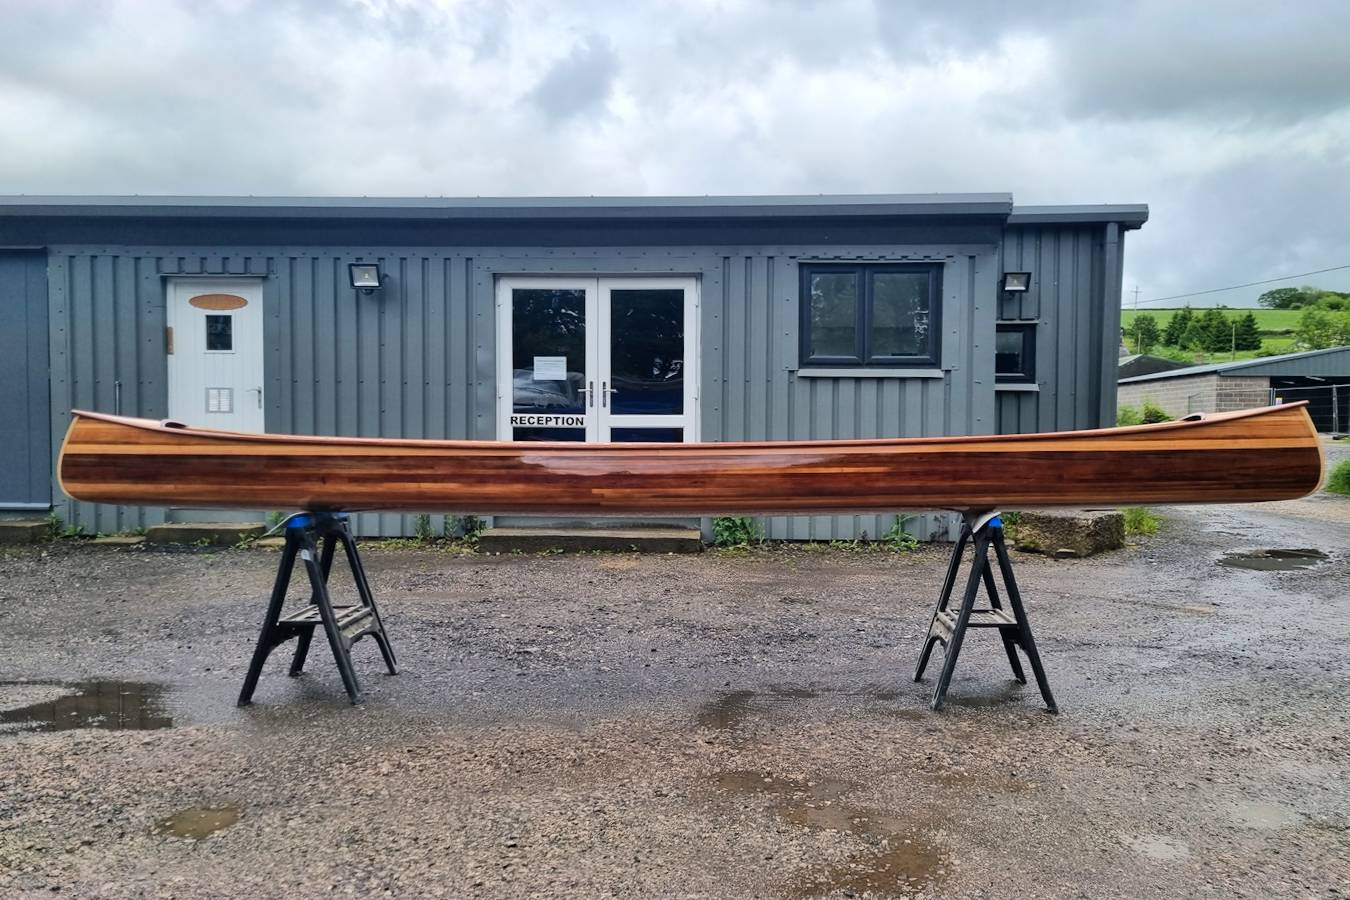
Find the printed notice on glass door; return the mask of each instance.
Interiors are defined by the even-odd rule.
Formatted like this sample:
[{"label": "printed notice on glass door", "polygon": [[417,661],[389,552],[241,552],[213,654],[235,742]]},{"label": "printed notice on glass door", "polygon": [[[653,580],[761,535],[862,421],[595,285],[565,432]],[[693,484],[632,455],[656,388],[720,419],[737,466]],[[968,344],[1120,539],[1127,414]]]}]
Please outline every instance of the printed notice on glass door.
[{"label": "printed notice on glass door", "polygon": [[534,356],[533,381],[567,381],[567,360],[565,356]]}]

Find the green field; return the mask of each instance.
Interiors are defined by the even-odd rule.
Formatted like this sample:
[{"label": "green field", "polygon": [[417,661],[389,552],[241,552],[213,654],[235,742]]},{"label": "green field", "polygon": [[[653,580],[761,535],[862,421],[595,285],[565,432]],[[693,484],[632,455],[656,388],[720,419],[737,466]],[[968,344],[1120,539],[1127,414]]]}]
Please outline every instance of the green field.
[{"label": "green field", "polygon": [[[1262,351],[1240,351],[1235,354],[1225,353],[1221,354],[1187,353],[1188,358],[1197,363],[1252,359],[1259,353],[1271,354],[1293,352],[1293,333],[1303,312],[1301,309],[1225,308],[1224,312],[1230,318],[1235,318],[1249,311],[1255,315],[1262,339]],[[1168,322],[1178,308],[1157,308],[1153,309],[1122,309],[1122,328],[1126,337],[1126,344],[1132,352],[1138,352],[1129,333],[1130,326],[1136,316],[1142,313],[1152,314],[1161,330],[1165,329]],[[1204,308],[1192,307],[1194,312],[1202,312]]]}]

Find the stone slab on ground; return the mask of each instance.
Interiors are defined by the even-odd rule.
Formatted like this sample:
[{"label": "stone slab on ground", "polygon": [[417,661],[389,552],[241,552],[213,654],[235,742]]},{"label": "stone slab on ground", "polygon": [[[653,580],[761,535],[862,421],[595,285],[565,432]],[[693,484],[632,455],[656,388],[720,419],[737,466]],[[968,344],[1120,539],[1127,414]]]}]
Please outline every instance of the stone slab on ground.
[{"label": "stone slab on ground", "polygon": [[46,520],[18,519],[5,519],[0,521],[0,544],[19,544],[34,543],[48,539],[51,535],[51,526]]},{"label": "stone slab on ground", "polygon": [[1043,553],[1059,558],[1080,558],[1122,548],[1125,542],[1124,514],[1116,510],[1055,509],[1051,510],[1022,510],[1015,531],[1015,545],[1018,550]]},{"label": "stone slab on ground", "polygon": [[567,552],[592,551],[633,551],[647,553],[698,553],[703,547],[699,529],[670,527],[559,528],[493,527],[479,534],[478,549],[487,552],[543,552],[557,549]]},{"label": "stone slab on ground", "polygon": [[147,539],[142,535],[104,535],[93,538],[92,543],[97,545],[114,546],[134,546],[144,543]]},{"label": "stone slab on ground", "polygon": [[262,535],[266,529],[260,524],[230,523],[174,523],[153,526],[147,529],[146,540],[153,544],[205,544],[217,546],[234,546],[244,539]]}]

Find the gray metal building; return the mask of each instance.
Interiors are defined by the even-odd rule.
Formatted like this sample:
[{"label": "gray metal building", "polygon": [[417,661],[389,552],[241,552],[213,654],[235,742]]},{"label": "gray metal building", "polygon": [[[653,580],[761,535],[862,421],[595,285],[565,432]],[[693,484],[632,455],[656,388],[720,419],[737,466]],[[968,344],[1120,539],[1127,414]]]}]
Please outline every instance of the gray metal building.
[{"label": "gray metal building", "polygon": [[[203,516],[200,511],[100,506],[69,501],[54,482],[52,463],[73,407],[287,433],[492,439],[734,440],[971,434],[1089,428],[1114,423],[1123,235],[1148,219],[1144,205],[1019,207],[1005,194],[772,197],[468,199],[0,197],[0,415],[5,431],[0,472],[0,505],[11,510],[47,510],[89,531],[114,532]],[[767,519],[771,538],[830,539],[880,535],[894,522],[890,515]],[[409,516],[362,515],[356,527],[367,536],[409,533]],[[947,535],[950,517],[936,515],[909,523],[924,538]],[[376,273],[352,265],[378,265],[378,286],[365,292],[353,284]]]}]

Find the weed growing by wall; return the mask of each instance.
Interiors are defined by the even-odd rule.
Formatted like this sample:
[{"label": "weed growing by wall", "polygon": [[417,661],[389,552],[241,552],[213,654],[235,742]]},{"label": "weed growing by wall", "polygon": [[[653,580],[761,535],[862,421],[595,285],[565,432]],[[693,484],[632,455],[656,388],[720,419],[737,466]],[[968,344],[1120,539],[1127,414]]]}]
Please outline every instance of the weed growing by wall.
[{"label": "weed growing by wall", "polygon": [[1122,510],[1124,517],[1126,534],[1135,535],[1145,534],[1150,535],[1157,533],[1163,519],[1150,509],[1142,507],[1127,507]]},{"label": "weed growing by wall", "polygon": [[718,517],[713,520],[713,543],[719,547],[742,547],[764,540],[763,528],[751,517]]}]

